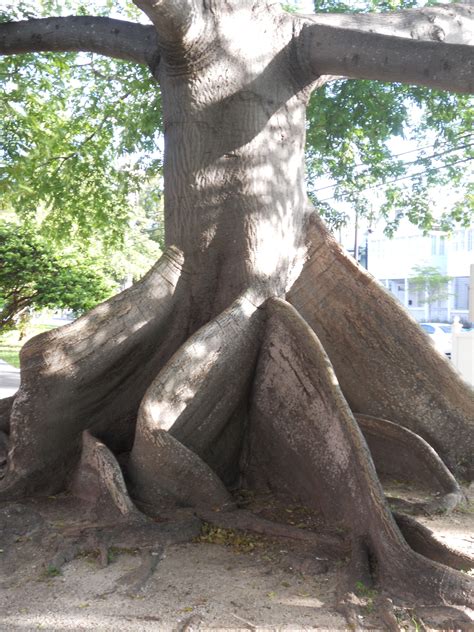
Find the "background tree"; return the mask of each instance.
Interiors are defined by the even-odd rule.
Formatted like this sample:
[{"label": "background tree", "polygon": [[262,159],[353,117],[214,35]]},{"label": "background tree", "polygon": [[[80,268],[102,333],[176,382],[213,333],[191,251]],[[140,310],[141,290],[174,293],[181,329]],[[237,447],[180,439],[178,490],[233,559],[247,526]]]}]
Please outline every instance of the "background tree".
[{"label": "background tree", "polygon": [[[307,163],[309,192],[312,201],[329,223],[337,228],[341,222],[341,203],[366,217],[369,223],[382,219],[388,235],[393,235],[403,216],[424,231],[440,225],[449,231],[457,222],[467,227],[472,222],[474,207],[472,197],[472,178],[473,136],[472,132],[473,106],[469,96],[394,83],[367,81],[349,81],[342,79],[328,84],[312,94],[308,107]],[[414,0],[390,2],[379,0],[345,4],[336,0],[317,2],[317,11],[331,13],[340,11],[358,13],[376,10],[384,12],[430,4]],[[444,209],[440,203],[440,191],[444,187],[449,187],[449,203]],[[394,145],[394,139],[410,141],[406,150],[402,144]]]},{"label": "background tree", "polygon": [[419,303],[429,305],[429,316],[431,319],[431,306],[437,302],[446,300],[450,296],[449,287],[449,283],[453,278],[442,274],[438,268],[432,266],[422,265],[418,265],[413,268],[413,275],[409,280],[410,288],[419,294]]},{"label": "background tree", "polygon": [[[444,548],[423,538],[423,557],[412,522],[391,515],[360,428],[365,428],[375,462],[382,465],[400,442],[419,455],[424,469],[443,480],[442,509],[452,508],[462,496],[456,482],[436,453],[458,474],[472,475],[471,393],[449,364],[431,349],[420,329],[382,288],[347,258],[308,205],[304,182],[305,115],[309,95],[335,76],[409,83],[463,93],[474,91],[471,36],[472,10],[463,5],[381,14],[295,16],[284,12],[272,1],[135,0],[152,25],[85,16],[22,21],[0,25],[0,52],[7,54],[47,51],[89,51],[147,66],[161,87],[165,144],[164,179],[165,254],[141,281],[61,331],[49,332],[28,342],[22,353],[22,385],[15,399],[4,404],[3,424],[11,446],[0,494],[5,499],[52,493],[71,485],[74,492],[91,495],[91,470],[96,470],[97,499],[113,499],[120,515],[139,521],[113,453],[119,454],[127,484],[136,503],[150,515],[163,518],[175,505],[233,510],[232,488],[244,486],[288,494],[323,514],[326,522],[343,528],[351,555],[349,581],[373,581],[397,599],[467,604],[473,596],[471,579],[432,560],[447,560]],[[380,459],[379,445],[391,444]]]},{"label": "background tree", "polygon": [[79,261],[75,260],[76,253],[60,253],[52,251],[51,246],[27,228],[0,222],[0,256],[2,263],[0,267],[0,334],[15,327],[22,313],[45,308],[58,309],[70,309],[80,315],[111,296],[118,288],[106,274],[104,261],[89,257],[79,256]]}]

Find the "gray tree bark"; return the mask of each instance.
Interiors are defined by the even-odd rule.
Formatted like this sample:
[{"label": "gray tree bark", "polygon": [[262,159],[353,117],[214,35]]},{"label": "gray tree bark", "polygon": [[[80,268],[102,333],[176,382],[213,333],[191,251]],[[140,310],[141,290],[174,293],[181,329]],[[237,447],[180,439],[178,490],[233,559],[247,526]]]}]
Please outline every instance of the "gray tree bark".
[{"label": "gray tree bark", "polygon": [[[6,403],[0,428],[9,434],[8,462],[0,488],[0,499],[11,499],[34,493],[52,493],[70,484],[84,494],[84,467],[108,470],[93,479],[107,486],[106,496],[125,508],[125,482],[142,509],[155,516],[175,505],[233,509],[228,487],[245,484],[290,493],[344,526],[352,553],[352,578],[377,582],[396,597],[468,604],[472,587],[470,580],[415,553],[404,540],[387,505],[369,451],[352,412],[380,417],[407,427],[433,445],[451,468],[467,475],[473,444],[452,438],[472,432],[471,392],[428,345],[407,316],[377,285],[342,254],[308,205],[304,187],[305,110],[309,94],[333,75],[403,81],[461,91],[473,91],[472,45],[468,36],[473,11],[460,5],[383,16],[326,18],[288,15],[271,1],[136,0],[154,26],[118,25],[108,20],[69,18],[0,25],[0,54],[39,50],[92,50],[149,65],[162,88],[165,141],[165,219],[167,252],[143,281],[62,330],[44,334],[27,344],[22,354],[22,385],[13,403]],[[111,454],[90,439],[86,429],[118,455],[126,479],[119,477]],[[442,469],[427,447],[425,462]],[[110,494],[110,480],[118,481],[119,492]],[[408,343],[399,343],[408,329]]]}]

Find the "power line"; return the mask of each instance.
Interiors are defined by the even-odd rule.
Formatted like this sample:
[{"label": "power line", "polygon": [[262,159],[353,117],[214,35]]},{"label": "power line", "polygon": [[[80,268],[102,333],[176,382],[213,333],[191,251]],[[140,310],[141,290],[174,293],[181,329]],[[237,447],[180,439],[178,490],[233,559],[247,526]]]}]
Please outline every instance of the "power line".
[{"label": "power line", "polygon": [[[430,144],[415,148],[411,150],[407,150],[396,154],[391,154],[391,157],[394,158],[406,155],[427,149],[434,148],[437,146],[437,142]],[[455,136],[454,139],[459,140],[464,140],[465,138],[469,138],[473,136],[474,132],[465,132]],[[353,167],[356,168],[366,166],[365,163],[358,163]],[[441,147],[450,143],[447,141],[441,144]]]},{"label": "power line", "polygon": [[[429,160],[438,158],[450,153],[474,146],[474,143],[468,143],[455,148],[451,148],[446,151],[419,158],[413,161],[403,163],[404,166],[409,166],[417,164],[421,161]],[[344,184],[343,179],[333,184],[311,190],[314,193],[333,188],[335,188],[341,184]],[[412,153],[428,148],[432,148],[436,145],[430,145],[424,147],[391,156],[393,158]],[[362,163],[354,166],[354,169],[360,167],[367,166]],[[365,174],[363,173],[358,175],[358,177]],[[472,136],[472,134],[468,134],[468,136]]]},{"label": "power line", "polygon": [[[376,185],[372,185],[364,188],[357,191],[359,193],[369,190],[377,189],[388,186],[397,182],[418,177],[418,176],[439,171],[461,163],[470,162],[473,158],[468,158],[451,163],[450,165],[445,165],[435,168],[429,168],[424,171],[418,172],[414,174],[405,176],[392,180],[388,182]],[[338,200],[333,196],[317,201],[321,203],[332,200]],[[342,193],[342,197],[349,195],[349,193]]]}]

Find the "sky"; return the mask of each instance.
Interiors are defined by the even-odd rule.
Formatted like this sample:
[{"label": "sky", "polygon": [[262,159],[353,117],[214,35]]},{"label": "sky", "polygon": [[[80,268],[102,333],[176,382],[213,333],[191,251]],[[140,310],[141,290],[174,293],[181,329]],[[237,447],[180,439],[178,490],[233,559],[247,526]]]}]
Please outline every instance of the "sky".
[{"label": "sky", "polygon": [[296,6],[298,11],[302,13],[314,13],[314,4],[313,0],[293,0],[293,4]]}]

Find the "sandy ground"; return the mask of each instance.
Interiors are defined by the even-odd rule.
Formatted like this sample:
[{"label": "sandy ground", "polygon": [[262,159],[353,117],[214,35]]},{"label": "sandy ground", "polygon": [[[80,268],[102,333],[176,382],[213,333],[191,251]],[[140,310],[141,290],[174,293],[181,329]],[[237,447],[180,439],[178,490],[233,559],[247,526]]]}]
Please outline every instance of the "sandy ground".
[{"label": "sandy ground", "polygon": [[[93,550],[79,553],[59,570],[46,565],[39,554],[43,542],[27,536],[36,517],[20,513],[15,517],[4,509],[20,525],[11,531],[18,533],[0,553],[4,562],[0,568],[0,631],[26,632],[32,630],[63,631],[129,632],[167,630],[348,630],[345,619],[336,611],[336,591],[338,578],[343,570],[340,564],[300,556],[284,543],[257,538],[252,545],[232,542],[221,544],[201,542],[174,545],[145,552],[134,548],[109,549],[107,566]],[[452,546],[474,555],[474,516],[471,509],[465,507],[449,516],[426,517],[421,520]],[[385,629],[375,617],[369,598],[359,618],[361,629]],[[426,629],[474,629],[474,620],[469,624],[464,610],[464,624],[454,626],[442,618],[425,620]],[[401,610],[402,629],[424,629],[411,624],[410,612]]]},{"label": "sandy ground", "polygon": [[33,567],[31,577],[20,584],[3,590],[1,598],[1,630],[67,630],[134,631],[189,629],[287,629],[302,630],[343,629],[346,621],[331,608],[335,581],[333,572],[313,577],[278,568],[254,554],[240,554],[226,546],[209,544],[190,544],[169,547],[151,579],[136,593],[120,580],[141,565],[139,557],[125,552],[105,568],[99,568],[96,559],[80,558],[68,563],[60,576],[36,578]]}]

